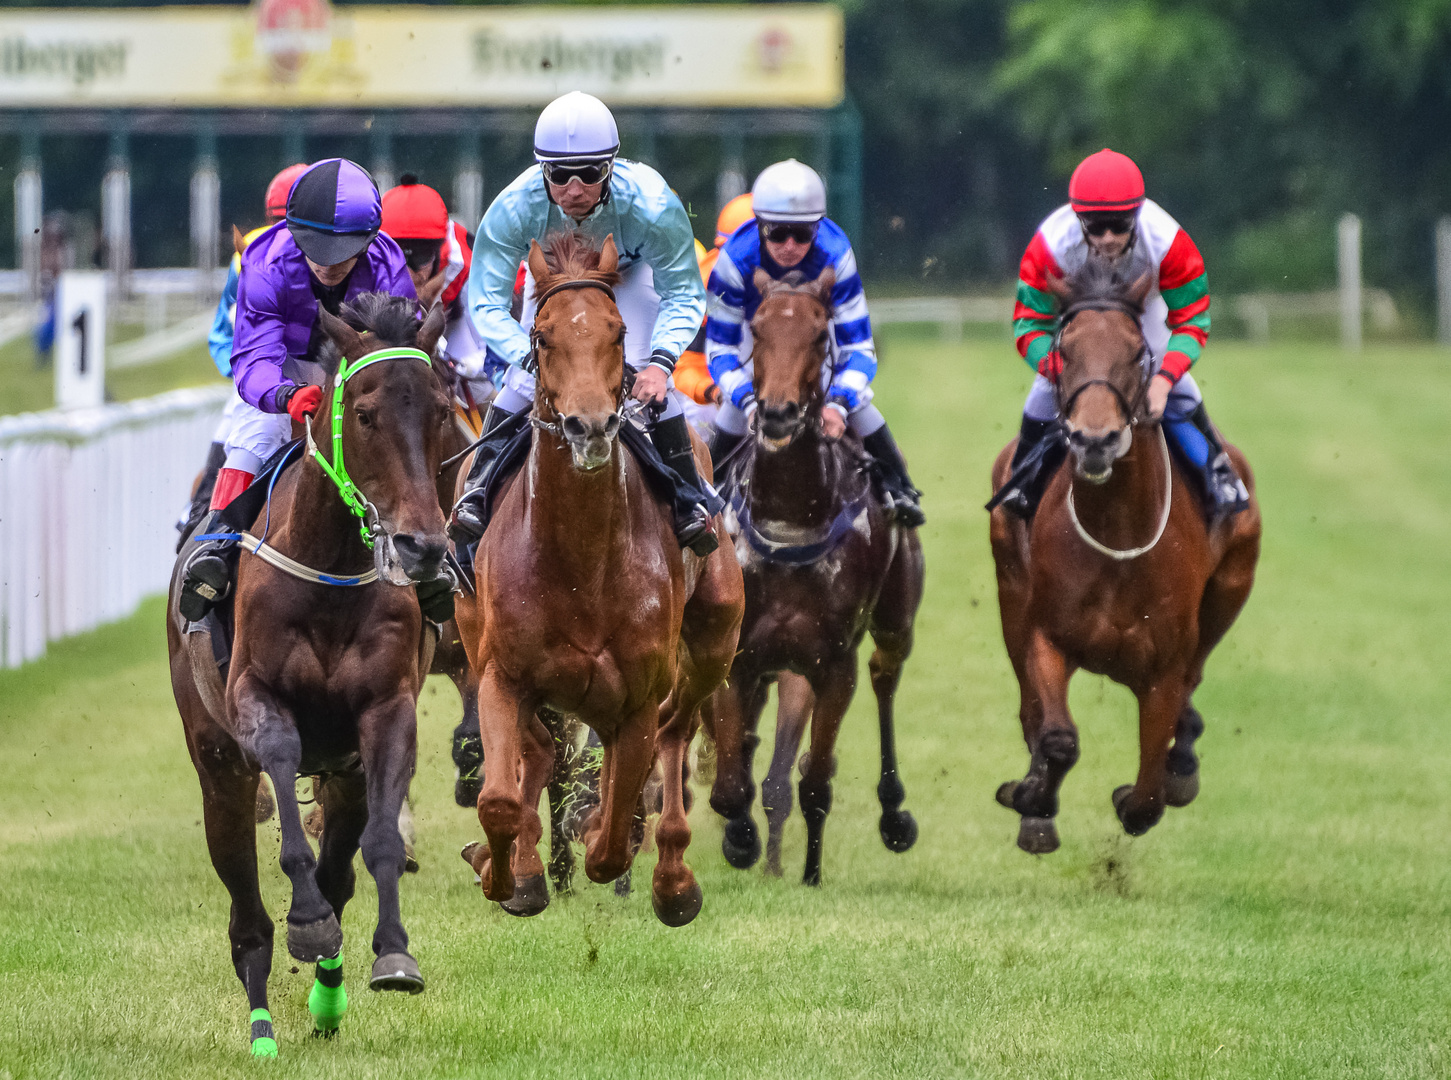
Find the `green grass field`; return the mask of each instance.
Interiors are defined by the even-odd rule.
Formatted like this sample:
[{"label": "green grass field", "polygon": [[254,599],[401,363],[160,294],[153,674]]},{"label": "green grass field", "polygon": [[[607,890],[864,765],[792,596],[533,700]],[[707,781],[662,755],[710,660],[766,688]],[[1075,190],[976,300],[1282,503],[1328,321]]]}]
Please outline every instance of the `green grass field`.
[{"label": "green grass field", "polygon": [[[125,401],[152,395],[175,388],[220,383],[221,379],[211,361],[205,343],[199,343],[154,363],[106,372],[106,392],[108,400]],[[0,346],[0,415],[51,409],[54,404],[54,371],[52,367],[37,368],[34,349],[29,334]]]},{"label": "green grass field", "polygon": [[[658,925],[643,894],[624,901],[590,884],[533,920],[513,920],[485,901],[456,850],[480,834],[474,814],[453,806],[446,736],[458,709],[452,686],[434,679],[423,698],[416,798],[423,872],[404,881],[404,916],[429,989],[416,999],[363,990],[376,901],[365,871],[343,926],[352,1008],[336,1041],[309,1040],[309,968],[295,973],[279,936],[271,988],[282,1058],[258,1067],[247,1056],[245,999],[228,960],[226,895],[205,857],[198,788],[168,689],[161,605],[152,601],[132,620],[56,646],[49,657],[0,680],[0,1077],[334,1077],[768,1077],[1430,1077],[1451,1073],[1448,821],[1451,793],[1445,640],[1451,637],[1451,471],[1443,454],[1451,353],[1413,346],[1349,357],[1328,346],[1211,346],[1201,370],[1212,413],[1256,464],[1265,519],[1264,559],[1249,607],[1213,659],[1197,701],[1207,721],[1201,798],[1137,840],[1121,834],[1108,795],[1136,771],[1136,725],[1128,693],[1087,675],[1074,683],[1084,756],[1064,786],[1059,853],[1035,858],[1016,850],[1017,817],[993,803],[993,788],[1027,766],[1016,717],[1016,687],[1000,641],[983,503],[991,457],[1013,429],[1029,376],[1005,342],[954,345],[900,331],[885,340],[878,392],[927,492],[928,593],[899,701],[902,770],[922,837],[910,854],[891,855],[875,835],[876,744],[870,692],[864,687],[843,730],[822,889],[798,885],[805,833],[798,817],[788,831],[785,881],[730,869],[719,854],[720,825],[700,799],[690,857],[706,892],[703,914],[683,930]],[[271,823],[261,843],[265,898],[280,923],[288,896]]]}]

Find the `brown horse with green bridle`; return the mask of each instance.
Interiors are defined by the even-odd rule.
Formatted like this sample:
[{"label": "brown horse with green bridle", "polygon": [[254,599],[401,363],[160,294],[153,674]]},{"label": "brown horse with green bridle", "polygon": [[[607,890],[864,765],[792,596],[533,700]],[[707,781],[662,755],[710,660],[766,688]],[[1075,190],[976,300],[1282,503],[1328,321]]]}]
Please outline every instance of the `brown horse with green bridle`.
[{"label": "brown horse with green bridle", "polygon": [[[631,838],[643,788],[658,754],[664,785],[651,902],[666,925],[684,925],[698,914],[703,895],[683,856],[691,835],[684,807],[684,755],[699,722],[699,706],[724,679],[735,650],[744,603],[740,569],[728,549],[700,557],[679,548],[669,509],[653,494],[640,464],[625,446],[624,325],[613,298],[619,258],[612,237],[597,251],[574,234],[552,238],[548,256],[534,243],[528,258],[539,298],[533,330],[539,381],[526,460],[495,496],[492,523],[479,542],[473,560],[476,591],[457,600],[456,618],[478,679],[485,782],[476,805],[488,843],[465,849],[487,896],[518,914],[534,914],[548,902],[538,844],[543,832],[537,807],[555,764],[554,739],[539,717],[542,709],[585,721],[600,737],[599,805],[584,829],[586,875],[595,882],[611,882],[629,869],[635,853]],[[697,464],[708,477],[709,458],[696,440]]]},{"label": "brown horse with green bridle", "polygon": [[[1205,661],[1239,614],[1251,590],[1260,547],[1261,519],[1249,465],[1237,447],[1225,446],[1251,494],[1248,509],[1207,524],[1199,497],[1171,456],[1159,421],[1146,413],[1147,383],[1153,375],[1139,321],[1150,280],[1125,281],[1093,259],[1071,280],[1052,284],[1062,304],[1058,348],[1064,363],[1058,386],[1060,420],[1066,430],[1068,460],[1050,482],[1031,523],[995,508],[990,525],[1004,638],[1021,690],[1020,718],[1031,761],[1026,777],[1000,786],[997,801],[1022,815],[1018,845],[1033,854],[1054,851],[1059,843],[1055,821],[1060,784],[1079,756],[1078,734],[1067,705],[1068,682],[1079,668],[1109,677],[1133,691],[1139,703],[1140,760],[1136,783],[1115,789],[1111,801],[1126,832],[1139,836],[1159,821],[1166,806],[1186,806],[1200,787],[1194,743],[1204,729],[1191,697],[1203,678]],[[1007,481],[1015,443],[1000,452],[992,471],[994,491]]]}]

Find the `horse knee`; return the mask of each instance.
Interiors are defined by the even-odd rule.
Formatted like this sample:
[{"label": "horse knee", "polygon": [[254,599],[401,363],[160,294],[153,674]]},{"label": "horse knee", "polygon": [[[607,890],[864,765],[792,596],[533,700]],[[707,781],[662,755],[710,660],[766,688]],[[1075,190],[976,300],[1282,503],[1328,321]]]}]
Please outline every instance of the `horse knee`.
[{"label": "horse knee", "polygon": [[761,787],[762,804],[769,820],[774,822],[788,818],[792,808],[792,792],[789,778],[779,779],[767,777]]},{"label": "horse knee", "polygon": [[515,796],[490,796],[485,793],[480,796],[478,804],[478,815],[480,823],[486,834],[493,835],[517,835],[520,827],[520,818],[522,814],[522,801]]}]

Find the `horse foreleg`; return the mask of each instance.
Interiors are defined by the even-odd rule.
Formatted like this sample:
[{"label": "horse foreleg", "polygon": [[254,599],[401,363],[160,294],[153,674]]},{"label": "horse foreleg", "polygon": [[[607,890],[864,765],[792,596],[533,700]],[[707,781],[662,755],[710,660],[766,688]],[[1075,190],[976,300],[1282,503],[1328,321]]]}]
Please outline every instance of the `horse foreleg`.
[{"label": "horse foreleg", "polygon": [[916,821],[909,812],[900,809],[905,797],[905,789],[900,777],[896,752],[894,702],[903,666],[913,647],[915,614],[922,598],[924,571],[920,544],[914,532],[904,535],[873,613],[871,632],[876,646],[869,661],[870,680],[878,707],[880,746],[880,776],[877,792],[882,812],[879,822],[879,832],[886,847],[895,852],[905,852],[914,845],[918,833]]},{"label": "horse foreleg", "polygon": [[[356,877],[352,864],[367,821],[366,783],[361,770],[353,773],[329,776],[322,784],[315,783],[314,789],[323,822],[316,878],[319,886],[340,922],[346,904],[354,894]],[[348,1006],[340,955],[334,959],[320,961],[315,970],[315,980],[308,998],[308,1009],[313,1017],[316,1034],[330,1038],[338,1029]]]},{"label": "horse foreleg", "polygon": [[510,915],[526,917],[538,914],[548,906],[549,898],[542,860],[538,850],[543,830],[538,808],[541,795],[553,772],[556,753],[554,737],[537,715],[530,714],[522,723],[522,751],[521,774],[522,802],[521,829],[514,846],[513,867],[515,886],[513,896],[500,905]]},{"label": "horse foreleg", "polygon": [[651,702],[636,709],[619,728],[614,739],[605,743],[600,778],[601,803],[596,825],[590,830],[586,842],[585,871],[590,880],[600,884],[612,881],[629,867],[632,859],[631,832],[643,789],[653,764],[659,716],[659,705]]},{"label": "horse foreleg", "polygon": [[375,990],[399,990],[417,994],[425,988],[417,964],[407,951],[408,937],[400,916],[399,881],[405,870],[405,847],[397,823],[416,763],[416,715],[414,694],[406,691],[365,711],[359,718],[360,749],[366,782],[367,822],[360,839],[363,861],[375,881],[378,898],[378,920],[372,944],[376,959],[372,968],[370,987]]},{"label": "horse foreleg", "polygon": [[778,705],[776,733],[771,763],[761,786],[761,799],[768,823],[765,873],[778,877],[782,875],[780,856],[784,829],[792,809],[793,799],[791,787],[792,773],[800,746],[815,703],[815,698],[810,684],[804,677],[784,671],[778,679]]},{"label": "horse foreleg", "polygon": [[[302,757],[301,740],[293,719],[267,689],[245,672],[234,684],[235,713],[239,730],[249,733],[250,751],[270,778],[277,802],[281,839],[280,866],[291,882],[292,898],[287,917],[288,951],[296,959],[311,963],[337,956],[342,946],[342,934],[336,914],[318,886],[315,875],[316,862],[300,820],[295,783]],[[388,823],[396,837],[396,807]]]},{"label": "horse foreleg", "polygon": [[518,694],[490,661],[481,675],[479,685],[479,712],[484,760],[484,783],[477,803],[479,819],[488,840],[487,852],[475,852],[472,861],[486,897],[500,903],[512,897],[515,885],[511,865],[512,847],[522,827],[523,801],[519,782],[522,728],[529,717]]},{"label": "horse foreleg", "polygon": [[812,886],[820,885],[824,826],[832,804],[832,779],[836,771],[835,745],[839,729],[855,690],[857,663],[856,653],[852,651],[823,664],[813,684],[816,702],[811,722],[811,743],[805,761],[799,786],[799,797],[807,831],[807,846],[803,883]]},{"label": "horse foreleg", "polygon": [[[1059,840],[1054,820],[1058,809],[1058,792],[1064,778],[1079,757],[1078,733],[1067,708],[1068,683],[1073,671],[1063,654],[1036,628],[1028,637],[1021,678],[1024,707],[1024,735],[1031,755],[1029,772],[1023,780],[1004,783],[996,792],[999,803],[1017,811],[1021,816],[1018,846],[1029,853],[1042,854],[1057,850]],[[1031,703],[1037,713],[1037,724],[1030,724],[1027,711]]]},{"label": "horse foreleg", "polygon": [[463,807],[475,807],[482,787],[482,773],[483,759],[478,707],[478,683],[469,666],[465,665],[461,671],[450,672],[450,677],[459,691],[463,705],[463,716],[451,735],[451,755],[457,770],[454,795],[456,803]]},{"label": "horse foreleg", "polygon": [[1157,682],[1137,694],[1139,703],[1140,764],[1136,784],[1120,786],[1112,795],[1114,807],[1125,830],[1130,835],[1141,835],[1159,821],[1166,805],[1167,766],[1171,742],[1174,738],[1177,724],[1187,700],[1186,682],[1182,670],[1162,677]]},{"label": "horse foreleg", "polygon": [[726,820],[721,849],[728,863],[740,870],[755,865],[761,854],[760,840],[750,810],[756,792],[752,774],[752,765],[759,738],[756,732],[760,714],[765,704],[769,687],[759,675],[747,675],[736,667],[729,681],[714,694],[717,760],[716,775],[710,800],[712,808]]}]

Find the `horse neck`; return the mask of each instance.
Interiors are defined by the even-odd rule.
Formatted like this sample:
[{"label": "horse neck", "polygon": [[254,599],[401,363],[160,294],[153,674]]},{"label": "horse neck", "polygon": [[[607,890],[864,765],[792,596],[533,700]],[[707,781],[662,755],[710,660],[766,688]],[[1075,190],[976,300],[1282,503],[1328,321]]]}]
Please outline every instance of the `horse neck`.
[{"label": "horse neck", "polygon": [[1173,475],[1165,467],[1161,431],[1157,427],[1135,428],[1130,451],[1114,463],[1109,480],[1097,486],[1079,477],[1073,469],[1071,455],[1068,464],[1076,514],[1080,522],[1095,539],[1108,546],[1125,549],[1149,543],[1157,529]]},{"label": "horse neck", "polygon": [[788,446],[776,451],[765,451],[755,444],[753,469],[748,490],[750,508],[753,519],[809,528],[821,526],[831,521],[842,505],[844,495],[840,481],[841,454],[820,432],[815,424],[809,424]]},{"label": "horse neck", "polygon": [[627,450],[616,437],[609,464],[588,473],[574,467],[569,447],[561,437],[536,429],[522,479],[526,526],[532,548],[547,556],[548,566],[571,580],[604,580],[615,553],[629,541],[628,496],[624,461]]}]

